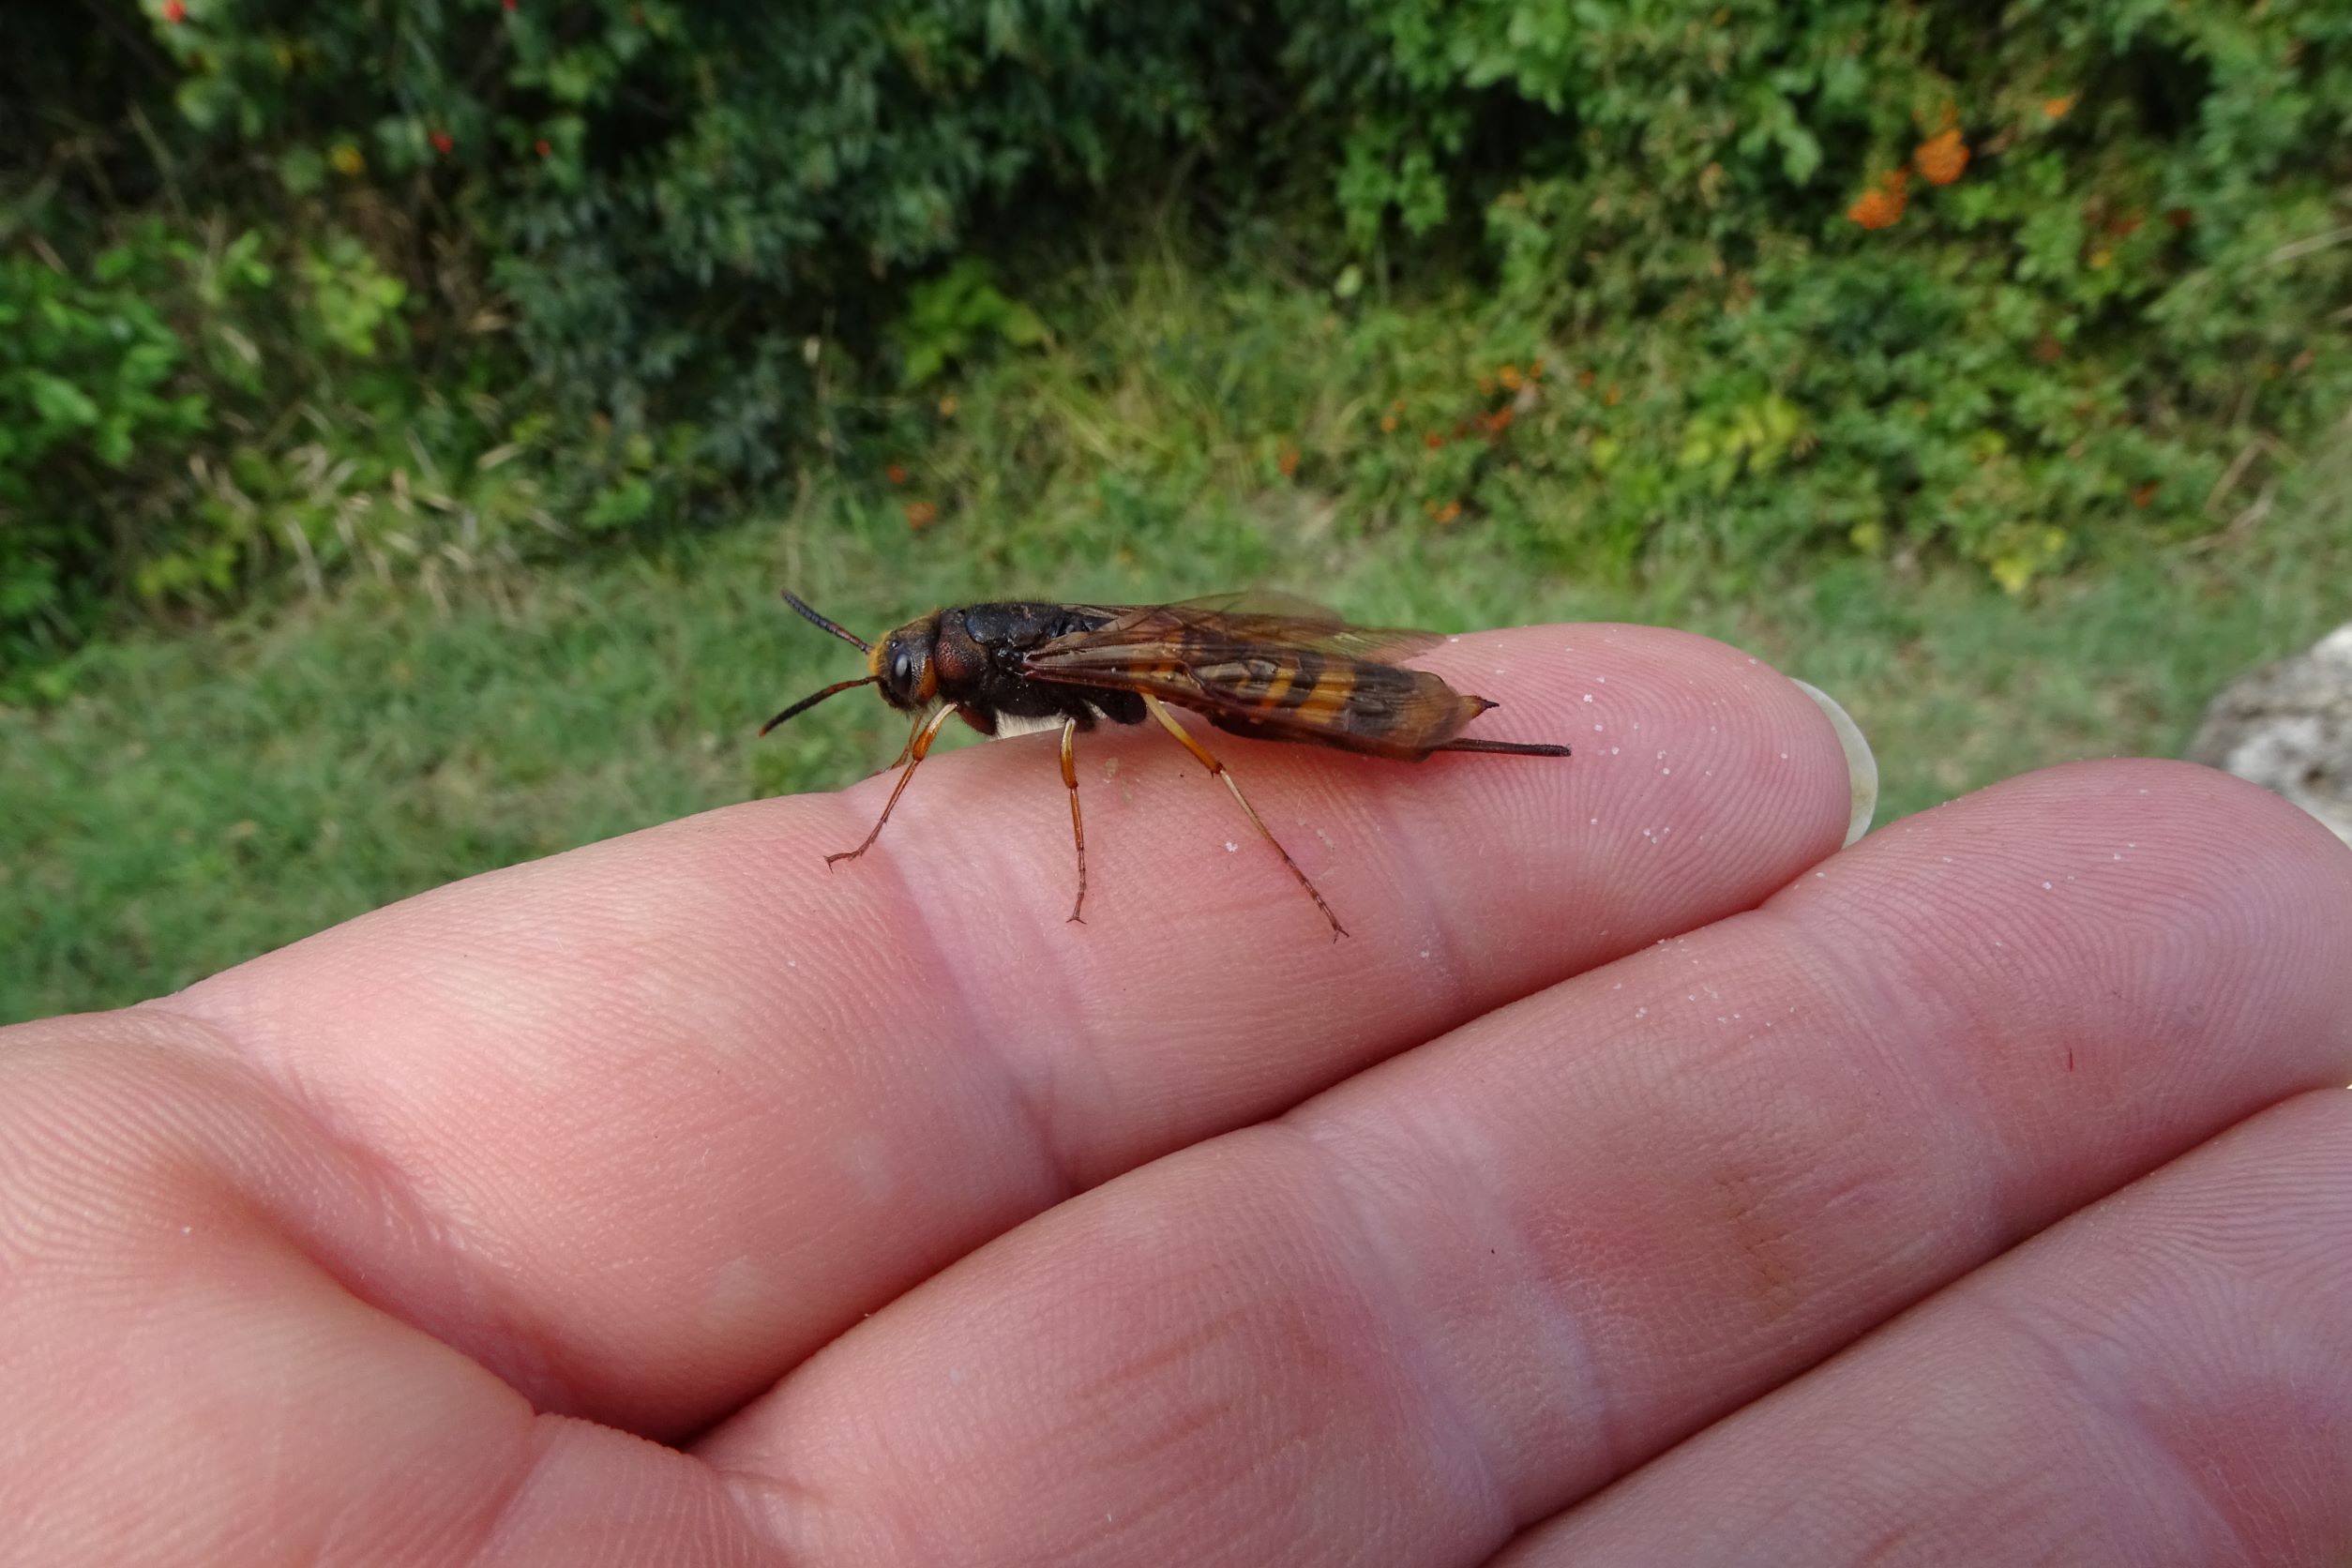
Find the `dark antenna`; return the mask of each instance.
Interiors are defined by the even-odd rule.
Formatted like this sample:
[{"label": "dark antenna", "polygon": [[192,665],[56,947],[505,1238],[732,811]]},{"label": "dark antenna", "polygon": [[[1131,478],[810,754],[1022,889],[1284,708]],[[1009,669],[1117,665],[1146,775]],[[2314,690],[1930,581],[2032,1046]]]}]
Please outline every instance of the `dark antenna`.
[{"label": "dark antenna", "polygon": [[786,602],[801,615],[822,629],[869,654],[872,650],[869,643],[818,611],[788,590],[782,596]]},{"label": "dark antenna", "polygon": [[[866,677],[836,683],[792,704],[777,714],[762,726],[758,734],[763,737],[776,727],[825,699],[841,691],[875,683],[880,677],[870,674]],[[863,653],[872,654],[871,644],[821,613],[788,590],[782,596],[785,601],[802,616],[829,633],[855,646]]]},{"label": "dark antenna", "polygon": [[758,732],[763,737],[775,728],[829,697],[841,691],[875,683],[878,677],[870,676],[836,683],[792,704],[771,718]]}]

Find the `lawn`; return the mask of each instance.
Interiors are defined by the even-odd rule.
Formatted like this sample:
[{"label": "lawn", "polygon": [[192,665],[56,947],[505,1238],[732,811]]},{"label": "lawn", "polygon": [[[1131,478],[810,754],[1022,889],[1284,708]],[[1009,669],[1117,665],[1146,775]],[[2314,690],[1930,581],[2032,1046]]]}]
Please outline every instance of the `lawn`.
[{"label": "lawn", "polygon": [[1361,526],[1315,484],[1315,445],[1347,441],[1349,389],[1304,376],[1303,472],[1231,415],[1256,396],[1211,364],[1190,381],[1079,374],[1075,344],[967,382],[955,424],[895,476],[818,470],[780,505],[644,553],[604,552],[438,585],[354,583],[200,626],[131,630],[91,652],[62,703],[0,712],[0,1021],[120,1003],[165,991],[326,924],[445,881],[753,796],[844,785],[889,761],[904,733],[877,702],[834,702],[763,742],[753,731],[781,703],[851,670],[851,654],[784,611],[776,592],[788,583],[851,626],[874,631],[942,601],[1018,595],[1105,600],[1171,598],[1252,584],[1301,589],[1359,618],[1459,629],[1540,620],[1607,619],[1675,625],[1729,640],[1839,696],[1874,741],[1883,775],[1882,822],[2022,770],[2076,757],[2180,751],[2210,693],[2239,670],[2301,646],[2352,611],[2352,486],[2342,473],[2285,472],[2272,510],[2203,544],[2083,540],[2075,565],[2013,596],[1970,565],[1819,545],[1767,562],[1728,560],[1703,525],[1590,572],[1556,543],[1540,553],[1497,519]]}]

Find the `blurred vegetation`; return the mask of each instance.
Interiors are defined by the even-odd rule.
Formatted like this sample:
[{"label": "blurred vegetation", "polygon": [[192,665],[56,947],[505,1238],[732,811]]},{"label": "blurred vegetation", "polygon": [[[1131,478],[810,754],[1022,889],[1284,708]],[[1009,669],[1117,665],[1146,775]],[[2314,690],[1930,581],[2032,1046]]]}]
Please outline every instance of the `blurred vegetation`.
[{"label": "blurred vegetation", "polygon": [[734,516],[807,464],[919,442],[936,384],[1066,331],[1037,285],[1172,232],[1214,277],[1248,282],[1279,256],[1291,308],[1253,314],[1269,352],[1325,355],[1345,401],[1258,427],[1366,530],[1494,515],[1537,567],[1570,559],[1634,569],[1696,537],[1740,563],[1806,551],[1947,552],[2018,590],[2110,535],[2148,543],[2218,527],[2351,406],[2352,0],[1928,4],[1303,0],[1109,8],[1072,0],[715,8],[652,0],[403,0],[329,8],[249,0],[84,0],[12,16],[0,215],[0,635],[19,666],[68,651],[123,596],[217,605],[278,574],[445,574]]},{"label": "blurred vegetation", "polygon": [[0,96],[0,940],[26,959],[0,1012],[127,999],[429,882],[757,791],[836,781],[870,756],[862,719],[835,713],[793,748],[744,751],[738,723],[821,662],[773,625],[781,577],[872,623],[984,592],[1161,596],[1263,580],[1446,626],[1566,614],[1676,621],[1741,640],[1870,708],[1901,809],[2058,754],[2172,747],[2214,684],[2344,614],[2352,334],[2352,0],[2013,0],[2009,3],[1302,0],[1112,8],[1063,0],[716,8],[650,0],[79,0],[12,11]]}]

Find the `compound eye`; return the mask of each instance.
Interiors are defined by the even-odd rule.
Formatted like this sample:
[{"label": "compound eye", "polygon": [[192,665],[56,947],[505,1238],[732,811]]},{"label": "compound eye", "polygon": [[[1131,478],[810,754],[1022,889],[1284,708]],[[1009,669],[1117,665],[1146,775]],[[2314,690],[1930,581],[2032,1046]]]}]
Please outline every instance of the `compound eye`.
[{"label": "compound eye", "polygon": [[902,689],[911,688],[913,673],[913,662],[908,651],[901,649],[895,655],[892,664],[892,676],[894,684]]}]

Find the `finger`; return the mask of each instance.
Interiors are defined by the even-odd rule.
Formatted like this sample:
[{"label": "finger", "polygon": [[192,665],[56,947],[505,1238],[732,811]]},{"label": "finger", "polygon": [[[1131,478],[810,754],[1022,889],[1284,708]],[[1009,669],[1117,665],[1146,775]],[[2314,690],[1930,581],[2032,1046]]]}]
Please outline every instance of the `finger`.
[{"label": "finger", "polygon": [[543,1405],[667,1434],[706,1424],[905,1287],[1064,1196],[1186,1141],[1276,1111],[1345,1074],[1561,977],[1755,902],[1839,843],[1849,798],[1844,757],[1823,715],[1787,679],[1716,642],[1638,627],[1545,627],[1462,639],[1427,661],[1504,706],[1477,726],[1492,738],[1574,737],[1571,759],[1446,755],[1414,766],[1214,736],[1253,801],[1356,934],[1340,944],[1227,796],[1165,734],[1097,731],[1079,742],[1091,877],[1086,926],[1065,926],[1075,870],[1053,741],[1041,736],[931,758],[871,854],[827,871],[822,856],[858,842],[881,807],[884,779],[838,797],[758,803],[441,890],[214,979],[168,1003],[218,1028],[340,1143],[363,1150],[422,1225],[341,1244],[354,1264],[452,1281],[415,1319],[484,1360]]},{"label": "finger", "polygon": [[1824,1367],[1704,1433],[1567,1517],[1534,1531],[1500,1560],[1514,1568],[1736,1560],[1759,1564],[1988,1565],[2060,1560],[2085,1568],[2146,1563],[2341,1564],[2352,1541],[2352,1096],[2331,1090],[2302,1097],[2256,1119],[1955,1286]]},{"label": "finger", "polygon": [[2018,1240],[2280,1097],[2352,1075],[2352,857],[2277,798],[2207,771],[2142,762],[2056,770],[1914,819],[1838,857],[1762,909],[1580,977],[1350,1080],[1285,1120],[1172,1156],[1046,1215],[852,1331],[712,1440],[715,1460],[773,1479],[776,1526],[817,1561],[1161,1562],[1218,1547],[1237,1560],[1291,1561],[1377,1551],[1398,1561],[1470,1561],[1820,1358]]},{"label": "finger", "polygon": [[331,1276],[313,1257],[317,1233],[351,1225],[383,1197],[363,1157],[321,1153],[313,1128],[240,1066],[212,1052],[196,1026],[150,1014],[118,1013],[0,1032],[0,1375],[8,1419],[0,1424],[0,1558],[11,1563],[221,1563],[751,1562],[774,1560],[716,1475],[682,1455],[584,1423],[543,1416],[476,1364],[397,1319],[402,1279]]}]

